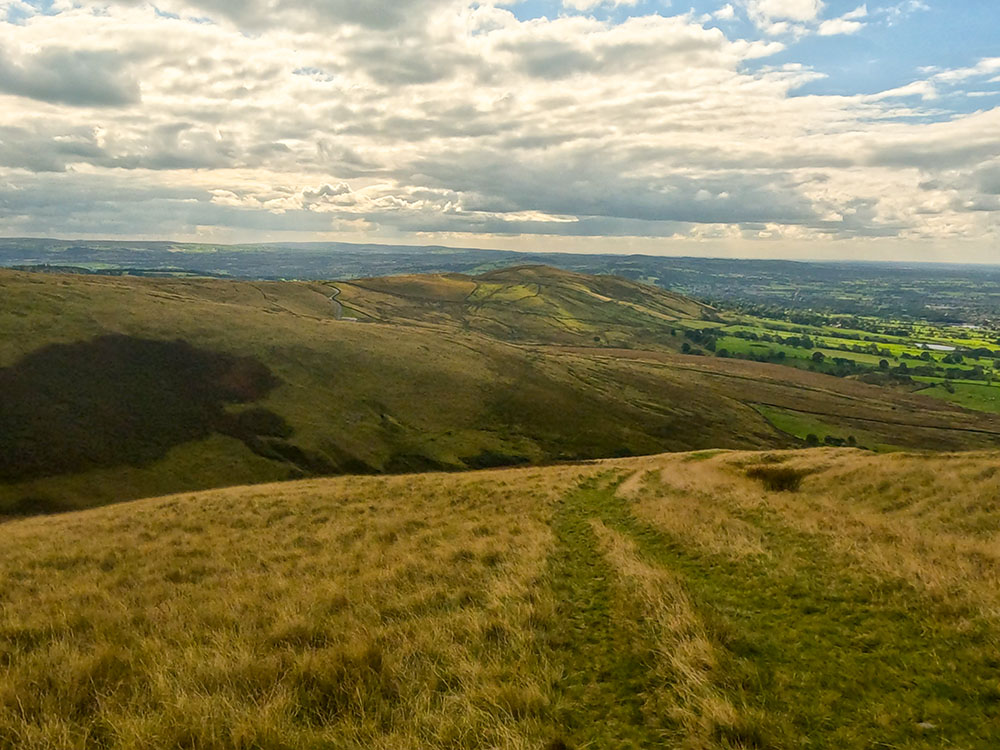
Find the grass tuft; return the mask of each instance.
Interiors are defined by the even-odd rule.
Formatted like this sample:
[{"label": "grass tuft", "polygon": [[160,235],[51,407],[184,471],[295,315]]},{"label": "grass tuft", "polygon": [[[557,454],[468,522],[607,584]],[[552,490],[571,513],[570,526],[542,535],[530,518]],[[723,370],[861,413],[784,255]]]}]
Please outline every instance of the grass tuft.
[{"label": "grass tuft", "polygon": [[390,666],[382,649],[377,644],[354,644],[347,646],[309,653],[295,668],[290,679],[293,697],[292,714],[298,719],[312,725],[321,726],[332,724],[342,719],[363,715],[387,730],[391,725],[394,713],[400,702],[400,676],[397,670]]},{"label": "grass tuft", "polygon": [[750,466],[745,473],[750,478],[760,481],[767,490],[773,492],[795,492],[799,490],[803,480],[811,472],[800,469],[790,467],[771,465]]}]

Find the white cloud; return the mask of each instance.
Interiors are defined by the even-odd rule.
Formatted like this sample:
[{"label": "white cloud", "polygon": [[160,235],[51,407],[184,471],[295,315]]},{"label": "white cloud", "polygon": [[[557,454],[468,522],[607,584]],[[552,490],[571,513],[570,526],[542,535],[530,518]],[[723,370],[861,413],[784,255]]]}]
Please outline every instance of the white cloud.
[{"label": "white cloud", "polygon": [[859,20],[868,17],[867,4],[863,4],[837,18],[823,20],[816,28],[816,32],[821,36],[849,35],[857,33],[863,29],[866,24]]},{"label": "white cloud", "polygon": [[863,23],[842,18],[825,20],[818,26],[818,34],[821,36],[846,35],[857,33],[864,27]]},{"label": "white cloud", "polygon": [[712,14],[712,15],[719,20],[731,20],[735,18],[735,10],[732,4],[727,4]]},{"label": "white cloud", "polygon": [[635,6],[640,0],[562,0],[563,7],[573,10],[582,11],[588,11],[600,6],[606,5],[615,7],[628,6]]},{"label": "white cloud", "polygon": [[743,0],[749,16],[761,31],[770,36],[788,36],[799,38],[815,33],[821,36],[847,35],[859,32],[866,24],[860,20],[868,16],[867,4],[863,4],[837,18],[820,19],[826,6],[822,0]]},{"label": "white cloud", "polygon": [[[822,0],[743,0],[748,16],[761,31],[769,36],[776,37],[784,36],[797,39],[816,33],[827,36],[831,35],[853,33],[861,29],[863,24],[851,18],[844,17],[822,21],[821,16],[826,6]],[[860,12],[860,7],[847,15],[853,17]]]},{"label": "white cloud", "polygon": [[[975,66],[944,71],[938,73],[933,76],[934,80],[950,83],[960,82],[973,77],[990,75],[1000,70],[1000,57],[994,57],[981,59]],[[992,82],[997,79],[991,79]]]},{"label": "white cloud", "polygon": [[868,11],[867,4],[863,4],[840,17],[844,20],[856,20],[868,17]]},{"label": "white cloud", "polygon": [[892,98],[900,98],[912,96],[919,96],[925,100],[933,100],[938,98],[938,91],[932,82],[928,81],[917,81],[906,85],[883,91],[865,98],[870,101],[880,101]]},{"label": "white cloud", "polygon": [[904,0],[896,4],[883,8],[879,12],[887,18],[889,25],[895,25],[903,20],[908,16],[918,12],[929,11],[930,7],[927,3],[922,0]]},{"label": "white cloud", "polygon": [[[20,25],[0,23],[0,70],[16,73],[0,79],[0,234],[114,234],[263,239],[277,236],[428,241],[563,249],[652,248],[653,242],[753,244],[763,232],[769,243],[817,242],[934,241],[960,234],[985,243],[998,237],[994,172],[973,172],[1000,159],[1000,109],[946,118],[923,108],[946,87],[1000,71],[996,58],[868,96],[792,95],[822,74],[793,63],[763,68],[758,61],[784,49],[778,42],[731,39],[692,16],[639,15],[617,24],[575,14],[523,21],[504,8],[447,0],[407,0],[383,20],[339,2],[309,5],[278,1],[263,24],[264,0],[239,5],[218,0],[165,0],[161,8],[181,17],[164,19],[142,2],[89,5],[66,2],[62,13],[32,16]],[[756,20],[789,33],[821,30],[826,22],[861,23],[866,6],[823,22],[821,2],[748,2]],[[194,23],[192,13],[210,16],[216,23]]]},{"label": "white cloud", "polygon": [[748,11],[752,17],[770,21],[781,20],[807,22],[817,19],[826,5],[821,0],[745,0]]}]

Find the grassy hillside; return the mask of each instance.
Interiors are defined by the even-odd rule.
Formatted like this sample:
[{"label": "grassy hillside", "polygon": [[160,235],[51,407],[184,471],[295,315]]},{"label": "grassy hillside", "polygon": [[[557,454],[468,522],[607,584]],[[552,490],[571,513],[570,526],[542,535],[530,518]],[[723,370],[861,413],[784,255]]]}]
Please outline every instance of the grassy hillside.
[{"label": "grassy hillside", "polygon": [[[711,448],[756,449],[801,446],[805,437],[787,426],[812,419],[828,435],[850,434],[864,447],[960,450],[1000,446],[1000,415],[970,413],[952,404],[775,365],[678,355],[677,320],[692,325],[715,316],[711,309],[667,292],[624,280],[526,266],[477,276],[396,277],[343,283],[239,282],[217,280],[66,276],[0,271],[0,516],[63,510],[179,491],[322,475],[476,468]],[[776,409],[796,419],[775,419]]]},{"label": "grassy hillside", "polygon": [[997,679],[1000,548],[1000,454],[878,456],[845,448],[794,452],[701,452],[553,467],[394,477],[345,477],[187,494],[0,526],[0,748],[408,748],[748,748],[995,748],[1000,740],[1000,684]]},{"label": "grassy hillside", "polygon": [[524,266],[493,271],[474,277],[457,274],[410,276],[362,279],[340,284],[343,302],[365,319],[390,322],[440,323],[477,331],[505,340],[533,342],[614,346],[618,345],[680,348],[677,326],[678,320],[715,318],[713,309],[677,294],[613,276],[590,276],[543,266]]}]

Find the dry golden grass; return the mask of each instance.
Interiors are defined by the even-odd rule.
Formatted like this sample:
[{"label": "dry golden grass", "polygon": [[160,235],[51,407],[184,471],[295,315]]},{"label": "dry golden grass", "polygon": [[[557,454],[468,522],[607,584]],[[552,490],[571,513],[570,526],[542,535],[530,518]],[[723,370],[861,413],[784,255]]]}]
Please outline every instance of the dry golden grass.
[{"label": "dry golden grass", "polygon": [[[636,507],[640,515],[666,531],[704,545],[709,550],[735,555],[767,554],[761,529],[743,518],[752,510],[771,512],[783,525],[822,538],[823,543],[855,559],[859,566],[904,579],[939,596],[970,602],[996,617],[1000,614],[1000,458],[997,454],[896,454],[877,456],[847,448],[762,454],[726,453],[697,462],[686,456],[648,458],[644,474],[656,479],[644,481]],[[796,492],[771,491],[753,474],[771,469],[800,474],[801,484]]]},{"label": "dry golden grass", "polygon": [[[713,463],[684,456],[680,462],[666,461],[662,456],[645,459],[644,468],[627,479],[618,490],[623,496],[634,501],[637,513],[660,528],[709,552],[735,557],[768,555],[761,530],[736,515],[728,504],[705,501],[705,497],[717,491],[717,471]],[[758,503],[760,499],[753,495],[736,498],[736,508]]]},{"label": "dry golden grass", "polygon": [[[535,714],[548,692],[548,669],[535,661],[528,643],[540,608],[538,580],[553,541],[546,521],[554,498],[549,474],[536,471],[459,477],[435,475],[380,479],[350,479],[233,489],[200,496],[184,495],[76,515],[4,525],[0,590],[0,748],[297,747],[529,747],[538,730]],[[580,470],[566,468],[558,481],[572,484]]]},{"label": "dry golden grass", "polygon": [[777,497],[771,501],[797,528],[826,537],[829,543],[853,555],[863,566],[901,577],[940,596],[970,601],[994,618],[1000,616],[1000,458],[992,454],[939,456],[899,454],[887,457],[873,467],[870,457],[857,454],[837,454],[819,462],[800,459],[792,464],[817,473],[803,480],[803,498]]},{"label": "dry golden grass", "polygon": [[[503,748],[511,750],[676,747],[698,750],[750,748],[995,747],[1000,740],[1000,685],[997,681],[998,455],[875,456],[855,450],[825,450],[771,453],[706,452],[477,473],[311,480],[179,495],[0,526],[0,749],[110,749]],[[766,489],[769,470],[797,475],[797,490]]]}]

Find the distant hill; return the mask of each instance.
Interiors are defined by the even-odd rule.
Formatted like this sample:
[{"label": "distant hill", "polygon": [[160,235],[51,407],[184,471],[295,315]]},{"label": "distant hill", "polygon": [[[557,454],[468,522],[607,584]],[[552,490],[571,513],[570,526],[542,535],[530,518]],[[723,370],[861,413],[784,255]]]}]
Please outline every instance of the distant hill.
[{"label": "distant hill", "polygon": [[0,272],[0,515],[50,512],[178,491],[327,474],[451,470],[712,448],[753,449],[791,447],[802,443],[764,417],[768,409],[804,415],[852,434],[861,446],[951,450],[1000,446],[1000,416],[966,412],[949,404],[815,373],[753,362],[679,355],[678,320],[689,326],[710,322],[713,309],[673,293],[623,279],[528,266],[469,276],[454,274],[361,279],[348,282],[245,282],[205,279],[163,279]]},{"label": "distant hill", "polygon": [[467,473],[324,479],[178,495],[60,516],[0,523],[0,746],[22,750],[133,750],[137,748],[504,748],[510,750],[577,748],[988,748],[1000,746],[1000,688],[997,683],[1000,454],[876,456],[859,451],[822,449],[796,452],[702,452],[562,466]]},{"label": "distant hill", "polygon": [[969,266],[927,263],[807,262],[798,261],[568,253],[520,252],[466,248],[325,242],[244,244],[237,245],[117,240],[68,240],[37,238],[0,238],[0,266],[72,271],[78,273],[182,277],[191,275],[252,280],[323,280],[434,273],[461,273],[475,275],[494,269],[527,264],[543,264],[588,274],[608,274],[648,283],[709,302],[806,313],[821,312],[995,326],[1000,317],[1000,266]]},{"label": "distant hill", "polygon": [[683,319],[713,319],[714,311],[707,306],[677,294],[617,277],[585,275],[544,266],[520,266],[488,272],[472,277],[460,274],[438,275],[410,275],[363,279],[338,284],[340,300],[364,320],[398,323],[441,324],[472,330],[503,340],[538,343],[615,344],[633,345],[640,343],[667,345],[676,335],[670,333],[670,324]]}]

